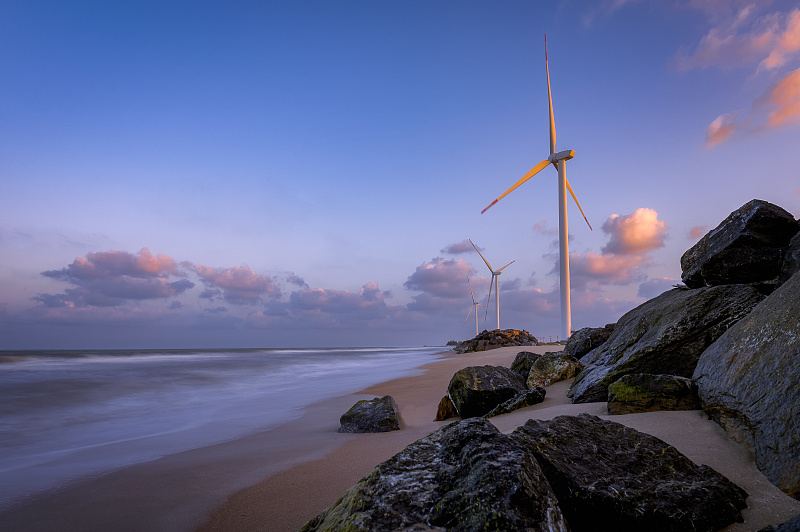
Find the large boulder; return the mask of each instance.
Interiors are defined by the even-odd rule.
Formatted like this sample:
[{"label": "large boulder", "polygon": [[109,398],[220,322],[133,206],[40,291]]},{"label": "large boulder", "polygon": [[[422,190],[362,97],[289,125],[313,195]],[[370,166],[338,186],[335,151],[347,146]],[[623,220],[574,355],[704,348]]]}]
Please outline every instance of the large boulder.
[{"label": "large boulder", "polygon": [[694,374],[703,408],[712,418],[722,425],[731,437],[748,447],[754,454],[757,466],[771,482],[790,495],[797,496],[800,490],[800,274],[796,274],[762,302],[747,316],[731,328],[702,353]]},{"label": "large boulder", "polygon": [[519,375],[521,379],[526,380],[530,371],[531,367],[536,360],[542,356],[542,355],[527,351],[518,352],[510,368]]},{"label": "large boulder", "polygon": [[399,411],[397,404],[389,394],[382,397],[369,400],[360,400],[344,414],[340,418],[340,427],[338,432],[345,433],[375,433],[399,430],[400,426],[398,415]]},{"label": "large boulder", "polygon": [[783,261],[780,278],[780,282],[782,283],[788,280],[791,276],[800,271],[800,232],[794,236],[790,242]]},{"label": "large boulder", "polygon": [[445,395],[441,400],[437,408],[437,413],[434,421],[443,421],[450,418],[457,417],[459,415],[454,406],[449,396]]},{"label": "large boulder", "polygon": [[539,463],[556,495],[573,532],[633,531],[715,531],[735,522],[742,522],[741,510],[746,507],[744,491],[708,466],[696,465],[673,447],[659,439],[616,423],[585,414],[577,416],[560,416],[548,421],[529,420],[525,425],[516,429],[512,435]]},{"label": "large boulder", "polygon": [[799,515],[779,525],[772,525],[761,529],[757,532],[800,532],[800,515]]},{"label": "large boulder", "polygon": [[526,383],[527,388],[546,387],[557,382],[575,377],[583,369],[584,365],[575,358],[562,352],[548,352],[534,362],[529,373]]},{"label": "large boulder", "polygon": [[506,329],[504,330],[483,331],[474,338],[460,343],[456,345],[453,350],[459,353],[482,351],[503,347],[512,346],[534,346],[539,345],[538,340],[528,332],[524,330]]},{"label": "large boulder", "polygon": [[488,366],[472,366],[460,370],[454,374],[448,386],[447,392],[461,418],[479,417],[485,415],[500,404],[514,397],[517,393],[526,389],[525,384],[515,372],[506,367],[486,365]]},{"label": "large boulder", "polygon": [[594,328],[587,327],[574,332],[570,337],[564,348],[564,353],[568,354],[577,359],[579,359],[595,348],[606,342],[613,332],[615,324],[608,324],[604,327]]},{"label": "large boulder", "polygon": [[624,376],[610,385],[608,395],[608,413],[614,415],[637,413],[664,410],[690,410],[701,409],[697,393],[696,385],[691,379],[670,375],[631,374]]},{"label": "large boulder", "polygon": [[706,235],[681,257],[682,280],[687,287],[695,288],[725,284],[753,284],[768,292],[779,284],[779,277],[784,254],[790,240],[800,229],[791,214],[776,205],[760,200],[752,200],[728,216],[720,225]]},{"label": "large boulder", "polygon": [[472,419],[450,424],[411,445],[376,468],[335,503],[303,527],[300,531],[386,531],[439,530],[443,531],[512,530],[567,532],[568,527],[559,509],[557,500],[535,460],[524,453],[514,439],[500,432],[489,422],[483,419]]},{"label": "large boulder", "polygon": [[543,402],[546,394],[545,388],[537,386],[527,390],[520,391],[512,398],[497,406],[484,416],[487,418],[512,412],[516,410]]},{"label": "large boulder", "polygon": [[637,373],[668,374],[691,377],[701,353],[728,328],[748,313],[764,296],[750,285],[726,285],[692,290],[677,288],[663,293],[625,314],[617,323],[611,336],[606,342],[583,357],[581,361],[585,366],[567,393],[574,403],[607,401],[609,385],[624,375]]}]

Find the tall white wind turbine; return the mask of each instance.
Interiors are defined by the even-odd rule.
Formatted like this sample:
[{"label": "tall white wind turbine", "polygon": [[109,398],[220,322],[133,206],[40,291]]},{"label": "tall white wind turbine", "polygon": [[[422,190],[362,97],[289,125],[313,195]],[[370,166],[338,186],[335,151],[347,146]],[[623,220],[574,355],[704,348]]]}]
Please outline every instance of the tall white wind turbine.
[{"label": "tall white wind turbine", "polygon": [[510,262],[498,270],[494,270],[486,258],[482,255],[478,249],[470,239],[470,242],[486,264],[492,275],[488,299],[487,298],[486,312],[488,317],[488,308],[491,297],[492,287],[493,283],[495,287],[496,300],[497,322],[497,329],[500,330],[500,316],[499,293],[499,277],[504,269],[515,261]]},{"label": "tall white wind turbine", "polygon": [[574,150],[555,151],[556,135],[550,84],[549,67],[546,46],[546,34],[545,37],[545,52],[550,128],[550,156],[539,163],[482,211],[482,214],[504,197],[550,164],[554,166],[558,172],[559,210],[560,271],[561,318],[562,326],[562,338],[566,340],[570,335],[571,329],[570,285],[566,191],[568,190],[579,209],[591,231],[592,229],[578,201],[572,188],[566,178],[565,162],[575,156]]},{"label": "tall white wind turbine", "polygon": [[478,322],[478,311],[477,306],[483,306],[481,303],[476,301],[469,281],[469,277],[467,277],[469,287],[472,298],[472,305],[465,319],[464,325],[465,324],[473,310],[475,311],[475,317],[476,337],[479,333]]}]

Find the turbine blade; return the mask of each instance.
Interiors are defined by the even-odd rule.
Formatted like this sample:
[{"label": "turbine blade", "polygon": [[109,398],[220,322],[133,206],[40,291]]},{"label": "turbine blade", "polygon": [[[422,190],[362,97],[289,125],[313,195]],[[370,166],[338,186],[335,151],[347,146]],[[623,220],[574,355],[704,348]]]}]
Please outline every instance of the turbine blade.
[{"label": "turbine blade", "polygon": [[593,229],[580,205],[576,196],[571,186],[568,181],[569,180],[564,180],[566,181],[566,185],[569,191],[585,220],[591,231]]},{"label": "turbine blade", "polygon": [[467,277],[468,283],[470,290],[471,295],[472,297],[473,305],[475,304],[475,300],[473,290],[472,292],[471,285],[469,279],[469,277]]},{"label": "turbine blade", "polygon": [[491,203],[491,204],[481,211],[481,215],[501,199],[514,190],[526,181],[535,175],[550,164],[550,161],[544,160],[539,163],[527,173],[511,187]]},{"label": "turbine blade", "polygon": [[515,262],[516,261],[511,261],[511,262],[504,266],[497,271],[502,272],[503,270],[504,269],[511,264]]},{"label": "turbine blade", "polygon": [[474,248],[479,254],[489,269],[491,271],[492,271],[492,267],[491,266],[487,260],[480,252],[476,246],[472,242],[470,238],[469,240],[470,242]]},{"label": "turbine blade", "polygon": [[547,55],[546,40],[546,33],[545,35],[545,49],[546,69],[547,81],[548,95],[549,109],[550,131],[550,155],[555,154],[556,134],[553,109],[551,92],[549,70],[549,64]]},{"label": "turbine blade", "polygon": [[[465,325],[468,319],[471,314],[472,310],[475,309],[475,305],[471,306],[470,310],[467,315],[465,319],[464,323]],[[476,312],[477,314],[477,309]]]}]

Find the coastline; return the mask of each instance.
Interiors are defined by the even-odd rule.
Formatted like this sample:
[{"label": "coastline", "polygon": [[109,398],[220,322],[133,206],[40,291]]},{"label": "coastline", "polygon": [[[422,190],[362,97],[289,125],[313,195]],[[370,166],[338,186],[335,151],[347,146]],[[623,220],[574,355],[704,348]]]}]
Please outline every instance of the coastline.
[{"label": "coastline", "polygon": [[[508,347],[490,351],[449,356],[423,367],[427,371],[422,375],[397,379],[370,387],[363,392],[374,396],[393,395],[400,409],[402,430],[378,434],[357,434],[321,458],[305,462],[273,475],[229,497],[197,531],[201,532],[242,531],[290,531],[300,527],[335,501],[379,463],[389,458],[414,441],[453,421],[434,422],[436,408],[454,372],[469,365],[510,365],[518,351],[525,350],[542,353],[559,349],[552,346]],[[531,418],[550,419],[559,415],[573,415],[584,412],[624,424],[662,439],[697,463],[709,465],[749,492],[748,507],[743,512],[744,522],[725,527],[724,532],[751,532],[771,524],[778,524],[800,513],[800,503],[786,495],[768,481],[758,470],[750,453],[742,446],[727,437],[723,429],[699,410],[608,416],[605,403],[571,404],[565,395],[572,381],[563,381],[547,388],[548,393],[543,403],[490,419],[502,432],[509,432]]]},{"label": "coastline", "polygon": [[[459,354],[443,351],[435,361],[419,368],[419,374],[389,380],[353,394],[340,396],[305,407],[300,417],[280,426],[234,440],[170,455],[148,463],[138,464],[40,496],[0,514],[0,528],[20,531],[49,529],[57,522],[60,529],[89,531],[112,530],[201,531],[294,530],[326,508],[376,466],[411,443],[454,420],[434,422],[436,408],[454,372],[469,365],[509,365],[518,351],[527,350],[541,353],[554,350],[553,346],[501,348],[486,352]],[[757,470],[750,454],[741,446],[730,440],[716,423],[709,421],[702,411],[660,412],[608,417],[605,403],[571,404],[565,396],[569,381],[550,385],[544,402],[491,420],[501,431],[509,432],[532,417],[547,419],[560,415],[586,412],[630,426],[666,440],[695,462],[708,464],[749,492],[744,523],[725,528],[726,532],[748,532],[769,524],[777,524],[800,513],[800,503],[780,492]],[[399,404],[402,430],[378,434],[338,434],[339,416],[359,399],[391,394]]]}]

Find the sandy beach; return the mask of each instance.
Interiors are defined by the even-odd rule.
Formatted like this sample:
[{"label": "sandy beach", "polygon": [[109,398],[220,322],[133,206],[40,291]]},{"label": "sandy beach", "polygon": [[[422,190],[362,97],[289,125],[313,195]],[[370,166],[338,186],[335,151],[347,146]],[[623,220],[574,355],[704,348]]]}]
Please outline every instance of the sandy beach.
[{"label": "sandy beach", "polygon": [[[461,355],[451,354],[425,367],[421,375],[392,380],[367,389],[359,394],[344,396],[308,407],[300,418],[280,427],[225,443],[179,453],[128,468],[37,497],[0,515],[0,529],[26,531],[54,529],[90,531],[115,530],[290,531],[302,525],[336,500],[365,474],[412,442],[450,422],[432,422],[453,372],[470,365],[510,365],[520,348],[514,347]],[[726,531],[751,532],[769,524],[779,523],[800,513],[800,503],[780,492],[757,470],[750,454],[700,411],[662,412],[608,417],[605,403],[571,405],[565,396],[569,381],[550,386],[544,403],[491,419],[498,428],[507,433],[531,418],[548,419],[559,415],[586,412],[613,420],[654,435],[670,443],[694,461],[711,466],[748,491],[748,508],[743,512],[746,522],[728,527]],[[358,399],[392,394],[400,408],[402,430],[380,434],[338,434],[338,417]],[[525,349],[542,353],[554,350],[551,345]]]}]

